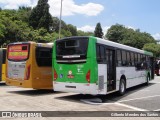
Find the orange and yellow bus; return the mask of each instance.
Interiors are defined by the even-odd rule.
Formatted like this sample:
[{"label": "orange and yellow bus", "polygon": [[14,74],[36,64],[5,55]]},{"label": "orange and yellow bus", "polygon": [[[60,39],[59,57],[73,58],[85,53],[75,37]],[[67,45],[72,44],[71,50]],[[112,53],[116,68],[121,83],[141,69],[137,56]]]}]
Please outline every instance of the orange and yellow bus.
[{"label": "orange and yellow bus", "polygon": [[0,81],[5,81],[6,79],[6,74],[5,76],[6,68],[5,70],[6,66],[6,48],[0,48]]},{"label": "orange and yellow bus", "polygon": [[16,43],[12,43],[8,45],[7,53],[6,68],[6,84],[8,85],[17,86],[25,88],[42,89],[51,89],[53,87],[52,82],[51,68],[52,64],[52,48],[53,44],[44,43],[26,42],[18,42]]}]

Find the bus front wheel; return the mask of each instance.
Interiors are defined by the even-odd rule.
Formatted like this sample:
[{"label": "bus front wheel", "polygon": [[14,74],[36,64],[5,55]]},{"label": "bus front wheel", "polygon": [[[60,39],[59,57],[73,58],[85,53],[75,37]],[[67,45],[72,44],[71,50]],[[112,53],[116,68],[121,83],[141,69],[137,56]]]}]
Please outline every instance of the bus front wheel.
[{"label": "bus front wheel", "polygon": [[126,83],[124,79],[123,78],[120,80],[119,91],[119,95],[124,95],[126,91]]}]

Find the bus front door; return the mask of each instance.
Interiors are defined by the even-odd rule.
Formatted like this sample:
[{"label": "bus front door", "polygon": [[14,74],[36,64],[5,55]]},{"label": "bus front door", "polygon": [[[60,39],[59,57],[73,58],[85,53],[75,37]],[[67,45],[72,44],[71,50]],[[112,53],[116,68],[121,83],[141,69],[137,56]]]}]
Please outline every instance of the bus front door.
[{"label": "bus front door", "polygon": [[107,92],[112,91],[114,91],[116,88],[116,71],[115,56],[115,50],[110,49],[106,49],[106,53],[107,63]]}]

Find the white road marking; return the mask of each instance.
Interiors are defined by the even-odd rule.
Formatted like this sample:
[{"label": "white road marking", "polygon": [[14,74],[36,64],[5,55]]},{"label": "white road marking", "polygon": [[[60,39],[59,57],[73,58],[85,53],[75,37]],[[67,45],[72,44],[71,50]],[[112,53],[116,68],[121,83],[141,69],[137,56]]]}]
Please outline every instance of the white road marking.
[{"label": "white road marking", "polygon": [[[101,99],[97,98],[93,99],[83,99],[79,100],[81,101],[88,104],[95,105],[117,105],[132,109],[132,110],[139,111],[149,111],[149,110],[136,107],[132,106],[122,103],[123,102],[131,101],[136,100],[146,99],[149,98],[160,97],[160,95],[155,95],[153,96],[149,96],[137,98],[124,100],[119,101],[115,102],[111,102],[111,101],[108,103],[100,103],[102,102]],[[156,109],[158,110],[152,110],[155,111],[160,111],[160,109]]]},{"label": "white road marking", "polygon": [[118,103],[130,101],[143,99],[151,98],[156,97],[160,97],[160,95],[155,95],[153,96],[149,96],[137,98],[124,100],[118,101],[117,100]]},{"label": "white road marking", "polygon": [[115,104],[120,105],[118,106],[123,106],[134,110],[137,111],[148,111],[148,110],[135,107],[124,104],[116,102]]}]

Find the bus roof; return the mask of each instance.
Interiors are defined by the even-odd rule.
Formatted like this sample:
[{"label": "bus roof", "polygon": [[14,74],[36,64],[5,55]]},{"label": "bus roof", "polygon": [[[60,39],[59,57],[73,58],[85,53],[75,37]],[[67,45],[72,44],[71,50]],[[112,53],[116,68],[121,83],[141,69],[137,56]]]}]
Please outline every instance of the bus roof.
[{"label": "bus roof", "polygon": [[16,42],[8,44],[9,45],[24,44],[29,43],[33,44],[37,44],[38,46],[51,47],[52,47],[54,43],[38,43],[33,41],[30,41],[26,42]]},{"label": "bus roof", "polygon": [[112,41],[99,38],[96,37],[98,43],[104,44],[109,46],[116,47],[117,48],[126,50],[135,52],[144,54],[148,55],[153,56],[153,53],[143,50],[142,50],[132,47],[125,45],[119,43],[113,42]]}]

